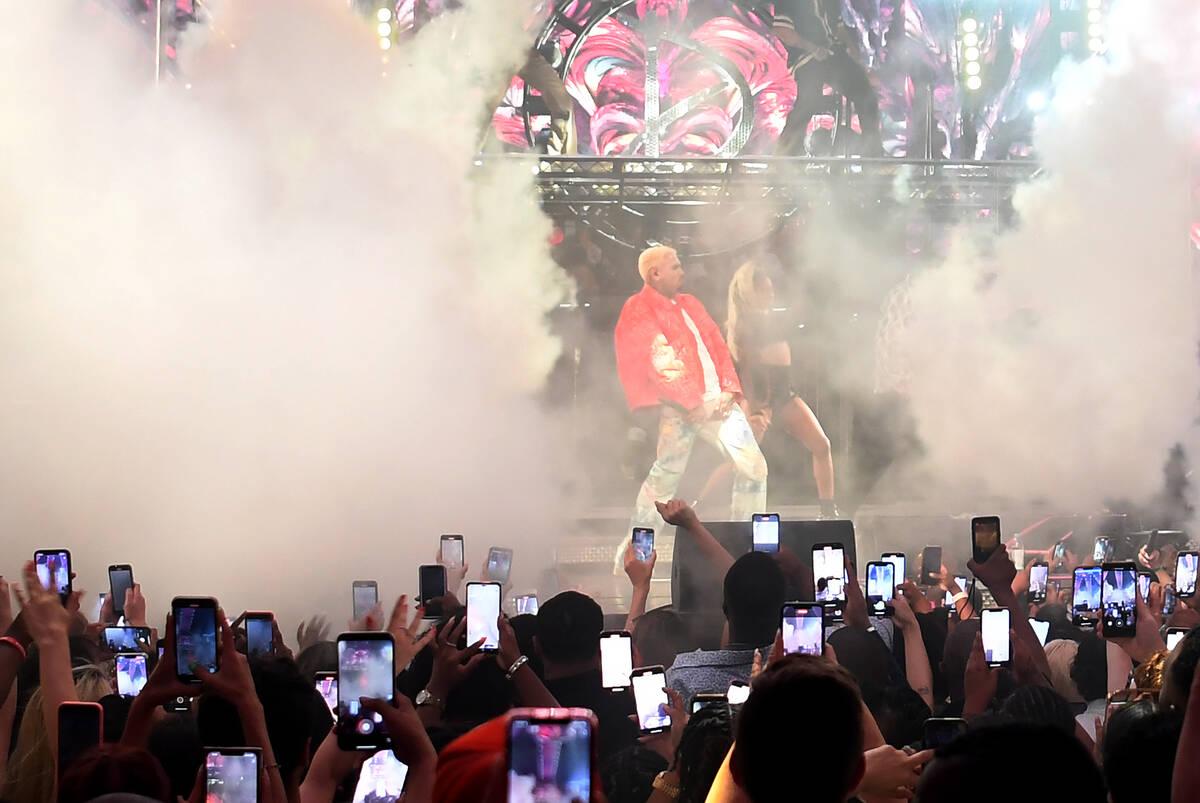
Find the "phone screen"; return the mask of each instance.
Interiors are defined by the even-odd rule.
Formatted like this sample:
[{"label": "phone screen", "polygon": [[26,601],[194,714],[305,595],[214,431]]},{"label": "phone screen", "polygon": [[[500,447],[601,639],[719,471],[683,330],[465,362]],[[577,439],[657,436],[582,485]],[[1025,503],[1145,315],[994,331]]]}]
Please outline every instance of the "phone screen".
[{"label": "phone screen", "polygon": [[983,609],[981,616],[981,624],[982,644],[986,660],[989,666],[999,666],[1008,664],[1010,660],[1009,617],[1009,609]]},{"label": "phone screen", "polygon": [[504,583],[508,581],[511,572],[512,550],[494,547],[489,550],[486,571],[489,578],[495,582]]},{"label": "phone screen", "polygon": [[536,719],[513,716],[509,726],[509,777],[507,802],[512,803],[532,803],[536,801],[592,801],[591,786],[592,725],[589,721],[581,719]]},{"label": "phone screen", "polygon": [[258,799],[259,756],[257,751],[249,750],[241,752],[231,748],[221,751],[211,751],[207,753],[205,767],[206,789],[206,800],[231,801],[235,803],[252,803]]},{"label": "phone screen", "polygon": [[421,565],[419,569],[419,591],[420,601],[424,604],[436,598],[444,596],[447,592],[446,587],[446,567],[441,565]]},{"label": "phone screen", "polygon": [[927,545],[922,552],[922,568],[920,580],[922,585],[933,585],[938,583],[937,575],[941,573],[942,553],[942,548],[939,546]]},{"label": "phone screen", "polygon": [[66,596],[71,591],[71,582],[70,575],[71,571],[69,550],[40,550],[35,553],[35,570],[39,581],[43,587],[56,592],[61,596]]},{"label": "phone screen", "polygon": [[274,638],[272,617],[268,616],[248,615],[245,620],[247,644],[247,657],[254,657],[263,656],[272,654]]},{"label": "phone screen", "polygon": [[365,619],[377,602],[378,598],[377,584],[372,581],[368,582],[356,581],[352,587],[353,617],[356,622]]},{"label": "phone screen", "polygon": [[783,607],[781,614],[781,632],[785,654],[799,653],[820,656],[823,652],[824,629],[823,618],[823,608],[820,604],[807,606],[788,604]]},{"label": "phone screen", "polygon": [[1060,541],[1054,545],[1052,556],[1056,559],[1063,559],[1066,555],[1066,543]]},{"label": "phone screen", "polygon": [[1043,621],[1032,618],[1029,618],[1029,623],[1034,631],[1038,639],[1040,644],[1044,647],[1049,633],[1050,625],[1049,621]]},{"label": "phone screen", "polygon": [[133,583],[131,570],[126,567],[115,567],[109,569],[109,575],[113,612],[119,616],[123,615],[126,592],[132,588]]},{"label": "phone screen", "polygon": [[521,595],[515,599],[515,610],[518,615],[525,614],[537,615],[539,608],[539,600],[536,594]]},{"label": "phone screen", "polygon": [[1098,611],[1100,607],[1101,566],[1094,567],[1080,567],[1075,570],[1072,603],[1073,611],[1078,615]]},{"label": "phone screen", "polygon": [[640,729],[644,732],[660,732],[669,728],[672,720],[665,710],[669,700],[664,689],[666,685],[665,672],[658,670],[633,675],[632,680],[637,715]]},{"label": "phone screen", "polygon": [[634,528],[632,534],[632,540],[635,556],[638,561],[645,562],[649,561],[654,548],[654,533],[653,529],[645,528]]},{"label": "phone screen", "polygon": [[1177,558],[1175,589],[1177,596],[1188,597],[1193,596],[1196,591],[1198,561],[1200,557],[1197,552],[1181,552]]},{"label": "phone screen", "polygon": [[694,714],[706,707],[719,704],[723,705],[728,703],[728,698],[722,695],[707,693],[699,693],[692,696],[690,713]]},{"label": "phone screen", "polygon": [[600,639],[600,647],[602,678],[602,685],[608,689],[628,688],[633,667],[631,635],[627,634],[616,633],[602,635]]},{"label": "phone screen", "polygon": [[750,694],[750,686],[746,683],[735,681],[729,685],[726,694],[727,702],[731,705],[740,705],[746,702]]},{"label": "phone screen", "polygon": [[1102,604],[1104,631],[1106,636],[1134,635],[1136,628],[1136,567],[1131,563],[1116,566],[1108,565],[1102,568]]},{"label": "phone screen", "polygon": [[844,588],[845,566],[842,546],[822,545],[814,548],[812,553],[815,593],[816,601],[824,603],[836,602],[845,600]]},{"label": "phone screen", "polygon": [[779,514],[752,514],[752,543],[753,551],[775,553],[779,552]]},{"label": "phone screen", "polygon": [[498,649],[499,636],[498,619],[500,615],[501,587],[498,583],[468,583],[467,590],[466,614],[467,618],[466,637],[468,647],[474,644],[481,638],[485,639],[482,649],[486,651],[494,651]]},{"label": "phone screen", "polygon": [[1162,611],[1163,615],[1169,615],[1175,612],[1177,602],[1175,592],[1173,586],[1167,585],[1164,590],[1164,599]]},{"label": "phone screen", "polygon": [[450,568],[460,568],[463,564],[464,557],[463,552],[463,540],[461,536],[447,536],[443,535],[441,539],[441,563]]},{"label": "phone screen", "polygon": [[194,677],[187,669],[194,664],[205,668],[209,673],[217,672],[217,629],[215,604],[173,605],[174,613],[177,673],[186,682],[191,682]]},{"label": "phone screen", "polygon": [[903,583],[906,577],[906,557],[904,553],[883,553],[881,560],[892,563],[894,567],[894,578],[897,585]]},{"label": "phone screen", "polygon": [[1137,580],[1138,592],[1143,602],[1148,603],[1150,589],[1153,582],[1153,576],[1147,573],[1138,573]]},{"label": "phone screen", "polygon": [[316,676],[314,686],[328,707],[331,714],[336,716],[337,704],[337,695],[338,683],[336,673],[323,673]]},{"label": "phone screen", "polygon": [[91,748],[101,743],[103,727],[103,710],[98,704],[88,703],[66,702],[59,705],[58,713],[58,768],[60,776],[74,760]]},{"label": "phone screen", "polygon": [[1166,646],[1168,651],[1173,651],[1180,642],[1187,634],[1187,629],[1181,628],[1168,628],[1166,635]]},{"label": "phone screen", "polygon": [[117,678],[118,694],[123,697],[136,697],[147,683],[147,670],[146,655],[142,653],[132,653],[130,654],[118,654],[115,661]]},{"label": "phone screen", "polygon": [[1097,537],[1094,542],[1093,559],[1096,563],[1104,561],[1108,554],[1109,546],[1109,538],[1105,537]]},{"label": "phone screen", "polygon": [[144,651],[149,649],[149,641],[151,633],[149,628],[131,627],[105,627],[102,634],[103,643],[110,652],[125,652]]},{"label": "phone screen", "polygon": [[376,751],[361,767],[353,798],[354,803],[394,803],[401,798],[408,771],[407,765],[397,759],[391,749]]},{"label": "phone screen", "polygon": [[876,617],[882,617],[888,614],[886,603],[892,600],[894,596],[894,564],[887,562],[870,562],[867,566],[866,599],[869,614]]},{"label": "phone screen", "polygon": [[976,562],[981,563],[986,560],[1000,545],[1001,537],[999,517],[993,516],[985,516],[972,519],[972,532],[973,556]]},{"label": "phone screen", "polygon": [[337,695],[337,725],[340,745],[384,746],[387,742],[386,730],[380,715],[366,711],[361,705],[360,698],[376,698],[391,702],[394,698],[394,644],[390,638],[355,638],[355,634],[344,634],[337,640],[338,662]]},{"label": "phone screen", "polygon": [[1032,566],[1030,572],[1030,596],[1035,599],[1042,600],[1046,599],[1049,567],[1045,564],[1039,563]]}]

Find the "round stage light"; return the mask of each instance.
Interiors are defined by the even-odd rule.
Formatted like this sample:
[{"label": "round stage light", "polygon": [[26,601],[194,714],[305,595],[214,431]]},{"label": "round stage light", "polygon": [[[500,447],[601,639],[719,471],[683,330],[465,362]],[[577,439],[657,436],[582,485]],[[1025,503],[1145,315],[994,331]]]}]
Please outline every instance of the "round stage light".
[{"label": "round stage light", "polygon": [[962,22],[962,30],[966,33],[974,33],[978,28],[978,23],[976,19],[972,17],[965,17]]},{"label": "round stage light", "polygon": [[1095,52],[1099,52],[1104,49],[1104,44],[1101,38],[1092,38],[1089,42],[1089,49]]},{"label": "round stage light", "polygon": [[1094,38],[1103,36],[1103,26],[1100,24],[1090,24],[1088,30],[1088,36]]},{"label": "round stage light", "polygon": [[1087,5],[1088,9],[1100,9],[1102,5],[1102,0],[1088,0]]},{"label": "round stage light", "polygon": [[966,73],[970,76],[978,76],[981,71],[980,63],[976,62],[969,62],[966,66]]},{"label": "round stage light", "polygon": [[379,42],[380,49],[386,51],[390,49],[392,44],[391,40],[388,38],[381,38]]},{"label": "round stage light", "polygon": [[1088,22],[1093,24],[1102,22],[1102,12],[1098,9],[1093,9],[1088,12]]},{"label": "round stage light", "polygon": [[978,61],[980,57],[980,51],[978,47],[967,47],[964,52],[964,58],[968,61]]},{"label": "round stage light", "polygon": [[1028,109],[1036,113],[1044,110],[1048,104],[1048,99],[1044,92],[1038,91],[1032,91],[1027,97],[1026,102]]},{"label": "round stage light", "polygon": [[377,14],[377,19],[381,22],[389,22],[391,18],[391,10],[387,8],[379,8]]},{"label": "round stage light", "polygon": [[389,37],[392,31],[391,25],[387,22],[380,22],[377,28],[378,35],[381,37]]},{"label": "round stage light", "polygon": [[973,75],[968,78],[966,84],[968,89],[974,91],[980,89],[982,85],[982,81],[979,75]]},{"label": "round stage light", "polygon": [[965,47],[976,47],[979,43],[979,39],[977,34],[973,32],[966,34],[963,38],[963,43]]}]

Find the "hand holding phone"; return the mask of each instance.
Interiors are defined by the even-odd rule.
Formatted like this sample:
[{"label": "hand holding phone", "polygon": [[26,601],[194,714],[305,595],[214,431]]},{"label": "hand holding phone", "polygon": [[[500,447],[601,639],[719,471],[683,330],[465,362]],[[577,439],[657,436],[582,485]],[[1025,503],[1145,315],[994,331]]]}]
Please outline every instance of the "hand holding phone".
[{"label": "hand holding phone", "polygon": [[352,582],[352,601],[353,621],[360,622],[366,619],[369,614],[378,602],[378,589],[377,582],[373,580],[357,580]]},{"label": "hand holding phone", "polygon": [[835,543],[815,544],[812,551],[812,561],[816,601],[832,608],[841,608],[846,599],[844,586],[846,577],[844,550],[841,544]]},{"label": "hand holding phone", "polygon": [[482,651],[497,651],[499,647],[499,629],[498,622],[501,612],[501,586],[499,582],[469,582],[467,586],[466,617],[467,624],[466,631],[467,647],[472,645],[483,639]]},{"label": "hand holding phone", "polygon": [[1134,562],[1105,562],[1101,568],[1101,604],[1103,628],[1103,635],[1107,638],[1131,638],[1136,635],[1136,582],[1137,570]]},{"label": "hand holding phone", "polygon": [[443,534],[440,539],[440,550],[439,559],[442,564],[450,569],[458,569],[462,567],[464,562],[463,536],[459,534]]},{"label": "hand holding phone", "polygon": [[567,801],[593,801],[592,788],[593,766],[597,759],[597,719],[590,710],[576,708],[554,709],[517,708],[509,712],[507,735],[508,802],[540,800]]},{"label": "hand holding phone", "polygon": [[59,595],[61,601],[65,605],[72,592],[72,573],[70,552],[66,549],[41,549],[34,552],[34,562],[36,575],[43,588],[53,591]]},{"label": "hand holding phone", "polygon": [[990,608],[981,611],[981,628],[982,644],[986,662],[989,667],[1007,667],[1011,664],[1010,613],[1007,608]]},{"label": "hand holding phone", "polygon": [[128,564],[115,564],[108,567],[108,573],[110,585],[110,593],[111,605],[114,615],[121,617],[125,616],[124,606],[127,592],[133,588],[132,566]]},{"label": "hand holding phone", "polygon": [[895,568],[894,573],[895,585],[899,585],[906,581],[906,555],[902,552],[886,552],[881,554],[881,560],[892,563]]},{"label": "hand holding phone", "polygon": [[[1001,537],[1000,520],[998,516],[985,516],[972,518],[972,552],[975,563],[982,565],[1000,545]],[[1018,569],[1024,567],[1018,565]]]},{"label": "hand holding phone", "polygon": [[788,602],[782,606],[780,616],[780,631],[785,654],[799,653],[820,656],[824,650],[825,608],[818,603]]},{"label": "hand holding phone", "polygon": [[664,689],[666,685],[664,668],[660,665],[634,669],[631,678],[640,732],[644,734],[659,733],[669,730],[671,726],[671,718],[668,712],[669,699]]},{"label": "hand holding phone", "polygon": [[507,584],[510,578],[513,554],[513,549],[493,546],[489,550],[485,571],[489,581],[501,584]]},{"label": "hand holding phone", "polygon": [[865,598],[869,614],[876,617],[886,617],[892,615],[892,609],[886,604],[893,599],[895,590],[894,572],[895,568],[891,562],[874,561],[867,563],[866,591]]},{"label": "hand holding phone", "polygon": [[172,618],[174,629],[175,656],[177,677],[183,683],[200,683],[200,678],[192,671],[192,667],[204,667],[210,674],[219,670],[219,658],[217,614],[218,607],[215,599],[210,597],[199,597],[195,598],[177,597],[172,602]]},{"label": "hand holding phone", "polygon": [[635,556],[637,560],[644,563],[649,562],[654,548],[654,530],[650,528],[634,527],[632,533],[632,542]]},{"label": "hand holding phone", "polygon": [[1090,566],[1075,568],[1073,576],[1073,591],[1072,600],[1073,622],[1077,627],[1092,628],[1096,626],[1096,613],[1100,610],[1101,598],[1101,566]]},{"label": "hand holding phone", "polygon": [[262,611],[246,612],[243,617],[246,630],[246,655],[251,658],[269,656],[274,652],[274,620],[272,612]]},{"label": "hand holding phone", "polygon": [[117,654],[115,661],[118,694],[123,697],[136,697],[142,690],[146,684],[148,679],[146,654],[141,652]]},{"label": "hand holding phone", "polygon": [[392,636],[385,632],[349,632],[340,634],[337,639],[338,664],[337,693],[338,698],[336,730],[339,748],[343,750],[375,750],[389,746],[390,740],[383,717],[379,713],[366,710],[360,698],[380,699],[390,704],[394,701],[394,644]]},{"label": "hand holding phone", "polygon": [[1029,592],[1029,601],[1032,603],[1044,603],[1047,597],[1047,592],[1049,565],[1045,562],[1039,561],[1032,564],[1030,569]]},{"label": "hand holding phone", "polygon": [[919,585],[924,586],[937,586],[940,582],[942,558],[942,547],[935,545],[926,545],[922,552],[922,567]]},{"label": "hand holding phone", "polygon": [[779,537],[779,515],[770,513],[757,513],[752,515],[752,550],[770,553],[778,553],[780,544]]},{"label": "hand holding phone", "polygon": [[1177,558],[1174,588],[1176,596],[1182,598],[1189,598],[1195,596],[1196,592],[1198,569],[1200,565],[1200,553],[1193,551],[1178,552]]},{"label": "hand holding phone", "polygon": [[419,566],[419,589],[418,594],[419,604],[425,607],[425,616],[433,618],[442,616],[442,607],[440,601],[434,602],[447,594],[447,569],[445,565],[437,564]]}]

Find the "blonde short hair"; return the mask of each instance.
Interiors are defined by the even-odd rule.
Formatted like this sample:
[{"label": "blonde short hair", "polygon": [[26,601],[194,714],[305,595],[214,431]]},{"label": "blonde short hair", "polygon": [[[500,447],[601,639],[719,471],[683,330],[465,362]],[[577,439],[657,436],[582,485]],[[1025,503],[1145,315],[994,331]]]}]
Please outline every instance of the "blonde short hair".
[{"label": "blonde short hair", "polygon": [[664,245],[655,245],[642,251],[638,259],[638,271],[643,280],[646,281],[650,270],[661,262],[665,258],[667,254],[675,254],[676,252],[674,248]]}]

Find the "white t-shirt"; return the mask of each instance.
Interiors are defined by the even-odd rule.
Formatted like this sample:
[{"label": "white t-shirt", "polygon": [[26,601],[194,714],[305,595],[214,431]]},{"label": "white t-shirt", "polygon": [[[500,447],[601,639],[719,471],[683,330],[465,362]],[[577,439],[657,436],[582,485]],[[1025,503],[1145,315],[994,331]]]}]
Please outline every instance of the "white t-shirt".
[{"label": "white t-shirt", "polygon": [[702,367],[705,389],[703,397],[705,402],[718,399],[721,393],[720,385],[715,365],[697,327],[688,314],[681,308],[679,308],[685,323],[691,331],[697,343],[699,359]]}]

